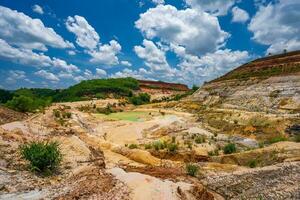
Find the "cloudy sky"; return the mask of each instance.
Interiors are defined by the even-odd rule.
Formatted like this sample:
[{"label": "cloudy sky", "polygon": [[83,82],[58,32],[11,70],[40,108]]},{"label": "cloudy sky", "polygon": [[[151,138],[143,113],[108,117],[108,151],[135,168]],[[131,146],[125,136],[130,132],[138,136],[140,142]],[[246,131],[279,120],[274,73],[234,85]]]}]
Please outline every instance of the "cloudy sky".
[{"label": "cloudy sky", "polygon": [[0,87],[8,89],[15,89],[21,87],[40,87],[63,88],[87,79],[130,76],[140,79],[146,79],[185,83],[190,86],[194,84],[198,85],[217,77],[250,60],[269,54],[281,53],[285,48],[289,51],[300,49],[300,0],[294,0],[84,0],[0,0]]}]

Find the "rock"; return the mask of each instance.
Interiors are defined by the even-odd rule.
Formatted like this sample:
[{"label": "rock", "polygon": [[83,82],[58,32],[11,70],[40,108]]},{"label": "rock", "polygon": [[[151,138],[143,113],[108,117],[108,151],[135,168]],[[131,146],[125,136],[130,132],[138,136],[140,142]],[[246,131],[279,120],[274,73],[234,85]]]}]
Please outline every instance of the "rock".
[{"label": "rock", "polygon": [[251,200],[262,199],[299,199],[300,195],[300,162],[288,162],[266,167],[254,169],[236,171],[231,173],[222,173],[220,174],[207,176],[203,181],[205,186],[221,195],[227,199],[237,200],[240,199],[247,199]]}]

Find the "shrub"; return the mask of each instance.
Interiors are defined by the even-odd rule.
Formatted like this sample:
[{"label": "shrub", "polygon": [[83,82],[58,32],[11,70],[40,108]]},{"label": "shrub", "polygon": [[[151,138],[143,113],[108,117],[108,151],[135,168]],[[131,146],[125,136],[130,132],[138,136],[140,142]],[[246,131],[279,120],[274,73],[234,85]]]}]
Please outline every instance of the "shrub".
[{"label": "shrub", "polygon": [[187,164],[186,166],[186,170],[187,174],[194,177],[198,174],[199,168],[197,165],[191,164]]},{"label": "shrub", "polygon": [[174,143],[171,143],[167,145],[167,148],[169,152],[175,153],[177,151],[178,147],[178,145]]},{"label": "shrub", "polygon": [[144,148],[147,149],[151,149],[152,148],[152,144],[145,144]]},{"label": "shrub", "polygon": [[248,165],[250,168],[254,168],[257,167],[257,163],[258,165],[257,160],[252,160],[250,161],[249,161]]},{"label": "shrub", "polygon": [[127,147],[130,149],[137,149],[138,147],[138,145],[136,144],[131,144]]},{"label": "shrub", "polygon": [[155,143],[154,141],[152,145],[156,151],[166,148],[166,146],[165,142],[159,141],[155,141]]},{"label": "shrub", "polygon": [[206,140],[204,136],[197,136],[195,140],[196,143],[198,144],[205,143]]},{"label": "shrub", "polygon": [[212,151],[209,151],[208,154],[210,156],[218,156],[219,155],[219,151],[220,150],[216,149]]},{"label": "shrub", "polygon": [[99,113],[103,114],[108,115],[115,112],[112,108],[110,104],[109,104],[104,108],[98,108],[96,109],[98,113]]},{"label": "shrub", "polygon": [[139,95],[135,96],[134,96],[129,99],[132,104],[137,105],[141,105],[149,103],[151,98],[149,94],[145,93],[140,93]]},{"label": "shrub", "polygon": [[62,155],[59,148],[59,144],[56,142],[34,142],[27,144],[23,145],[20,149],[21,153],[23,159],[25,159],[30,162],[30,166],[31,170],[37,172],[47,174],[45,175],[50,174],[54,172],[60,164],[60,163],[62,159]]},{"label": "shrub", "polygon": [[172,143],[175,143],[176,141],[176,137],[174,136],[172,136]]},{"label": "shrub", "polygon": [[63,112],[62,117],[65,118],[71,118],[71,113],[69,112]]},{"label": "shrub", "polygon": [[237,151],[236,146],[235,144],[231,143],[230,143],[226,145],[223,150],[225,154],[229,154],[234,153]]},{"label": "shrub", "polygon": [[61,114],[60,116],[60,111],[55,109],[54,111],[53,109],[53,114],[56,118],[60,118]]}]

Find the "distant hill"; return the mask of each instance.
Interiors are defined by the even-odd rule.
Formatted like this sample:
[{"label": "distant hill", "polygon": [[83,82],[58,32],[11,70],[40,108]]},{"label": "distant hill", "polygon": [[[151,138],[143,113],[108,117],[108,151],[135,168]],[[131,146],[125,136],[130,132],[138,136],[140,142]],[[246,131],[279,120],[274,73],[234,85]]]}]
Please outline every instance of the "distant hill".
[{"label": "distant hill", "polygon": [[180,84],[160,82],[153,81],[137,80],[133,78],[111,78],[109,79],[102,79],[86,80],[81,82],[66,89],[58,89],[54,90],[45,88],[44,89],[36,88],[23,88],[13,91],[0,90],[0,104],[3,104],[9,108],[22,112],[33,112],[40,110],[54,102],[70,102],[75,101],[90,100],[95,98],[99,99],[110,98],[118,98],[137,99],[142,98],[144,94],[140,93],[148,93],[154,99],[178,95],[182,95],[189,91],[189,89],[186,85]]}]

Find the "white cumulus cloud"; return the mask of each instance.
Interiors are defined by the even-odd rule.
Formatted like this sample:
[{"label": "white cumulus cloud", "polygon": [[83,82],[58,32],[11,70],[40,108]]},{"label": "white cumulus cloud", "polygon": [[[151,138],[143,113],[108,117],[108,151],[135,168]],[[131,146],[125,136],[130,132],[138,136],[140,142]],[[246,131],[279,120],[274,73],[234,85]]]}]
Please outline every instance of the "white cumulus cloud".
[{"label": "white cumulus cloud", "polygon": [[236,22],[243,23],[249,20],[250,17],[249,16],[248,12],[236,6],[232,9],[232,22]]},{"label": "white cumulus cloud", "polygon": [[0,59],[9,61],[27,66],[38,67],[51,67],[58,68],[69,71],[79,71],[78,67],[72,64],[67,64],[66,61],[56,58],[51,58],[47,56],[42,53],[36,53],[31,50],[28,49],[16,48],[10,45],[5,41],[1,39],[0,40]]},{"label": "white cumulus cloud", "polygon": [[6,41],[10,44],[16,45],[20,47],[30,49],[47,50],[47,46],[55,48],[74,48],[73,44],[67,41],[66,41],[51,28],[45,27],[42,21],[38,19],[33,19],[21,12],[16,11],[6,7],[0,6],[0,37]]},{"label": "white cumulus cloud", "polygon": [[218,18],[204,12],[193,9],[178,10],[174,6],[168,5],[159,5],[155,8],[152,8],[140,15],[140,19],[135,22],[135,26],[149,39],[159,38],[162,42],[184,46],[189,53],[198,54],[202,54],[214,51],[224,44],[229,36],[230,35],[222,30],[219,24]]},{"label": "white cumulus cloud", "polygon": [[100,44],[100,37],[93,27],[91,26],[85,18],[81,16],[76,15],[73,17],[68,17],[66,24],[67,29],[71,32],[75,34],[76,38],[76,43],[81,47],[85,49],[88,54],[92,57],[90,61],[94,63],[101,64],[109,65],[110,66],[119,64],[119,60],[117,54],[119,54],[122,48],[120,44],[116,40],[112,40],[107,44]]},{"label": "white cumulus cloud", "polygon": [[42,7],[36,4],[36,6],[35,4],[32,8],[33,11],[37,13],[42,15],[43,13],[44,15],[44,12]]},{"label": "white cumulus cloud", "polygon": [[270,3],[264,7],[262,4],[256,14],[252,19],[248,27],[249,30],[253,32],[254,36],[253,37],[254,40],[261,44],[268,45],[269,47],[266,53],[281,53],[285,49],[289,51],[294,50],[300,49],[300,1],[296,0],[281,0],[274,3]]},{"label": "white cumulus cloud", "polygon": [[185,0],[186,4],[192,7],[203,11],[208,12],[214,15],[219,16],[225,15],[227,14],[229,9],[234,5],[235,1],[236,0]]},{"label": "white cumulus cloud", "polygon": [[133,66],[132,65],[129,61],[121,61],[121,65],[129,67]]},{"label": "white cumulus cloud", "polygon": [[68,30],[76,35],[76,43],[81,47],[91,49],[95,49],[97,46],[99,42],[100,38],[98,34],[93,27],[89,24],[85,18],[81,16],[75,15],[76,16],[72,17],[69,16],[66,22],[66,26]]},{"label": "white cumulus cloud", "polygon": [[52,73],[45,70],[42,70],[35,72],[35,76],[36,75],[50,81],[57,82],[60,80],[56,75]]},{"label": "white cumulus cloud", "polygon": [[108,43],[110,44],[100,45],[98,49],[94,50],[89,53],[92,57],[91,62],[104,64],[109,65],[114,65],[119,64],[119,60],[117,56],[118,52],[119,54],[121,50],[121,46],[117,41],[113,40]]}]

